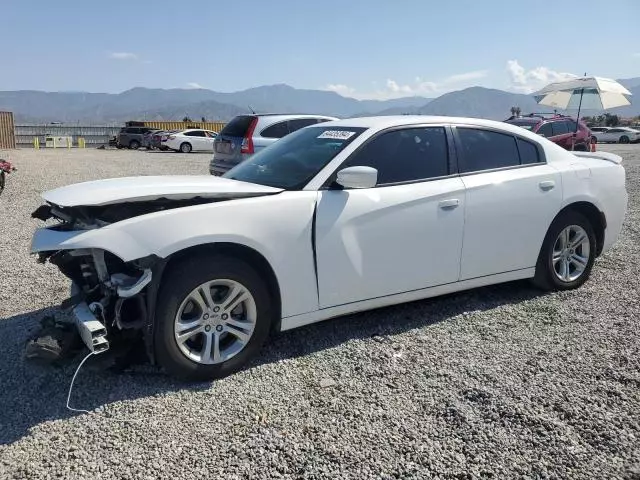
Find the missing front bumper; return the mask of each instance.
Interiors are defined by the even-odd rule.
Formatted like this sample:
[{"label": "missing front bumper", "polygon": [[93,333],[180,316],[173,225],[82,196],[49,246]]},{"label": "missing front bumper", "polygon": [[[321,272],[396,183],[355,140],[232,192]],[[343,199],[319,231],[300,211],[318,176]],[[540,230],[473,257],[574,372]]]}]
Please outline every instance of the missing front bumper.
[{"label": "missing front bumper", "polygon": [[104,324],[102,324],[84,301],[73,308],[74,319],[77,329],[84,343],[90,351],[97,353],[105,351],[109,349],[109,343],[107,339],[107,330]]}]

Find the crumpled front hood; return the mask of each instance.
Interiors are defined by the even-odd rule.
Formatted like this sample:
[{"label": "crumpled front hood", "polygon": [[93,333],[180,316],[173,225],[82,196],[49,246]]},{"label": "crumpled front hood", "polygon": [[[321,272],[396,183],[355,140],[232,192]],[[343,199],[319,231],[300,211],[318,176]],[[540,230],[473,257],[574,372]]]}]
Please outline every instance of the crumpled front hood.
[{"label": "crumpled front hood", "polygon": [[117,178],[78,183],[48,191],[42,194],[43,200],[61,207],[86,206],[97,206],[129,202],[141,202],[159,199],[185,200],[195,198],[209,198],[214,199],[239,198],[275,194],[283,191],[281,189],[208,175],[198,176],[146,176]]}]

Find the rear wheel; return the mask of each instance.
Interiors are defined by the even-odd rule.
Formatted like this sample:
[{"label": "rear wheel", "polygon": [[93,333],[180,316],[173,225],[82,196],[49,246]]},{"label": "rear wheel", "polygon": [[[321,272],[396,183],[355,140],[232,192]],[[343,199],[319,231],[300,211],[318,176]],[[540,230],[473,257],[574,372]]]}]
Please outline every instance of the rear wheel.
[{"label": "rear wheel", "polygon": [[619,143],[623,144],[627,144],[631,141],[630,140],[628,136],[623,136],[619,138]]},{"label": "rear wheel", "polygon": [[183,153],[189,153],[192,151],[192,147],[190,143],[185,142],[180,145],[180,151]]},{"label": "rear wheel", "polygon": [[135,150],[136,150],[140,147],[140,143],[136,140],[132,140],[129,144],[129,148]]},{"label": "rear wheel", "polygon": [[534,284],[545,290],[570,290],[580,286],[589,278],[595,258],[597,249],[595,232],[588,219],[583,215],[577,212],[569,210],[561,214],[554,220],[547,233],[540,252],[535,271]]},{"label": "rear wheel", "polygon": [[4,189],[5,185],[5,174],[4,172],[0,172],[0,195]]},{"label": "rear wheel", "polygon": [[591,139],[592,137],[592,143],[596,144],[597,142],[598,144],[598,140],[596,136],[592,136]]},{"label": "rear wheel", "polygon": [[268,289],[257,272],[245,262],[235,258],[218,255],[201,256],[185,261],[168,272],[160,289],[154,338],[156,355],[160,364],[171,374],[184,379],[199,380],[210,380],[224,377],[241,369],[259,350],[268,336],[273,314],[272,302]]}]

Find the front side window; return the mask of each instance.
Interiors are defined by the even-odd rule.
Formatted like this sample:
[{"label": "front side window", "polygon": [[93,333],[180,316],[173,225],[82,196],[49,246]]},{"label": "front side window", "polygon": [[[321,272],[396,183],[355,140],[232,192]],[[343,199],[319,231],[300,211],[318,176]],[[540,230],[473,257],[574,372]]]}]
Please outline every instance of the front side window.
[{"label": "front side window", "polygon": [[378,185],[390,184],[427,179],[448,175],[448,148],[445,127],[420,127],[392,131],[384,133],[374,138],[348,158],[340,168],[345,168],[353,166],[366,166],[374,168],[378,171]]},{"label": "front side window", "polygon": [[563,135],[569,133],[569,130],[566,122],[564,121],[560,121],[558,122],[553,122],[552,124],[553,136]]},{"label": "front side window", "polygon": [[536,133],[540,135],[548,138],[553,136],[553,132],[551,123],[545,123],[538,129]]},{"label": "front side window", "polygon": [[325,127],[318,126],[298,130],[273,143],[222,175],[226,178],[280,188],[294,190],[301,189],[312,179],[338,154],[367,129],[356,127]]},{"label": "front side window", "polygon": [[457,129],[462,151],[459,157],[459,167],[460,173],[465,173],[520,165],[519,155],[515,137],[507,134],[486,130],[462,127],[458,127]]}]

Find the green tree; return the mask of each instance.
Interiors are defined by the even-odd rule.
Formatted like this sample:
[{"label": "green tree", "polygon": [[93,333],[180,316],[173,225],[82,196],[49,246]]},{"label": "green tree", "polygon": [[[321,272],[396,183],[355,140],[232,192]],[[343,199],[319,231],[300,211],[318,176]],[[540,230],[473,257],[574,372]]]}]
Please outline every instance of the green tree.
[{"label": "green tree", "polygon": [[191,122],[192,122],[191,118],[189,116],[185,116],[182,121],[186,123]]}]

